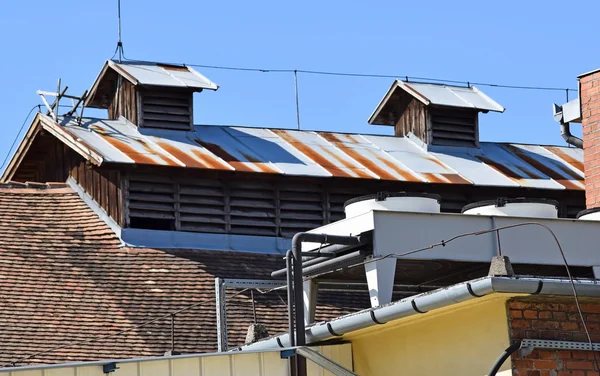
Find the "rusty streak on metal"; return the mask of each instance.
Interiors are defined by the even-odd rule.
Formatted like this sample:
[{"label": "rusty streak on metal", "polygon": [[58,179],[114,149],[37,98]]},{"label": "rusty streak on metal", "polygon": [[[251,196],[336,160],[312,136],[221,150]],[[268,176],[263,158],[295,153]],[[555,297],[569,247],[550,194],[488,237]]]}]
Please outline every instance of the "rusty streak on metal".
[{"label": "rusty streak on metal", "polygon": [[117,149],[122,152],[130,158],[137,164],[142,164],[157,165],[156,161],[144,154],[137,151],[127,144],[123,142],[112,137],[100,134],[100,136]]},{"label": "rusty streak on metal", "polygon": [[226,151],[218,145],[208,142],[203,141],[199,139],[195,139],[195,142],[202,146],[212,153],[219,157],[232,166],[235,170],[239,171],[250,172],[257,172]]},{"label": "rusty streak on metal", "polygon": [[479,155],[475,157],[487,165],[496,170],[500,173],[520,183],[524,177],[519,174],[510,168],[506,165],[500,163],[496,163],[496,162],[482,155]]},{"label": "rusty streak on metal", "polygon": [[200,152],[196,150],[191,150],[191,153],[194,154],[196,158],[197,158],[209,168],[213,169],[230,170],[232,169],[230,167],[219,160],[211,157]]},{"label": "rusty streak on metal", "polygon": [[165,142],[160,142],[160,141],[156,144],[173,156],[186,165],[186,167],[201,168],[211,168],[211,166],[199,161],[182,150],[177,148],[172,145]]},{"label": "rusty streak on metal", "polygon": [[581,172],[583,175],[584,171],[583,163],[577,160],[559,148],[558,147],[550,146],[546,146],[545,148],[553,153],[570,165]]},{"label": "rusty streak on metal", "polygon": [[[343,140],[336,135],[328,132],[318,133],[328,141],[332,143],[341,150],[352,158],[377,175],[382,179],[387,180],[394,180],[392,181],[400,180],[395,176],[376,164],[364,155],[362,155],[356,150],[346,146]],[[386,164],[389,169],[391,164],[393,165],[392,170],[397,173],[407,181],[420,181],[405,171],[403,171],[393,163],[387,164],[384,158],[377,156],[371,149],[365,149],[378,160]],[[358,144],[356,140],[349,135],[346,137],[352,142]]]},{"label": "rusty streak on metal", "polygon": [[577,181],[583,182],[583,178],[574,172],[568,169],[558,161],[546,157],[546,165],[533,158],[525,151],[514,146],[510,145],[506,145],[505,147],[520,158],[544,174],[556,181],[567,189],[578,190],[582,190],[582,187],[574,183],[571,179]]},{"label": "rusty streak on metal", "polygon": [[163,153],[158,152],[149,145],[148,144],[148,143],[141,139],[136,139],[143,147],[146,152],[147,150],[148,154],[150,154],[155,156],[165,162],[167,165],[172,166],[179,166],[181,165],[167,155]]},{"label": "rusty streak on metal", "polygon": [[466,184],[471,185],[472,183],[464,178],[458,174],[454,173],[441,173],[440,175],[451,183],[456,184]]},{"label": "rusty streak on metal", "polygon": [[190,72],[188,68],[183,66],[179,66],[163,64],[158,63],[157,66],[161,67],[162,69],[176,71],[186,72]]},{"label": "rusty streak on metal", "polygon": [[268,173],[279,173],[279,172],[272,168],[268,165],[269,164],[259,160],[255,157],[246,153],[240,152],[249,162],[251,162],[259,169],[263,172]]},{"label": "rusty streak on metal", "polygon": [[402,169],[396,164],[389,160],[379,156],[377,158],[380,162],[384,163],[387,167],[393,170],[400,175],[407,181],[414,182],[421,182],[423,181],[408,171]]},{"label": "rusty streak on metal", "polygon": [[357,175],[361,178],[368,178],[372,179],[373,177],[358,166],[355,165],[349,161],[344,159],[327,148],[323,148],[323,151],[343,165],[343,166],[347,168]]},{"label": "rusty streak on metal", "polygon": [[342,170],[336,167],[331,166],[331,162],[324,157],[317,153],[305,144],[301,143],[292,136],[283,130],[274,129],[273,132],[289,143],[294,147],[318,164],[334,176],[341,177],[353,177],[353,176]]}]

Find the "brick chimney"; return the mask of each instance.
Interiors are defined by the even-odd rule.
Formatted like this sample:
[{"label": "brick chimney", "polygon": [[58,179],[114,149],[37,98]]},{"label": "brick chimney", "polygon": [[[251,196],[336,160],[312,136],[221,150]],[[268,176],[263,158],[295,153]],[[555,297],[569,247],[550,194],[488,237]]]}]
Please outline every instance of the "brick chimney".
[{"label": "brick chimney", "polygon": [[585,188],[586,188],[586,208],[591,208],[600,207],[600,69],[579,76],[579,92],[581,107],[581,118],[583,138],[584,154]]}]

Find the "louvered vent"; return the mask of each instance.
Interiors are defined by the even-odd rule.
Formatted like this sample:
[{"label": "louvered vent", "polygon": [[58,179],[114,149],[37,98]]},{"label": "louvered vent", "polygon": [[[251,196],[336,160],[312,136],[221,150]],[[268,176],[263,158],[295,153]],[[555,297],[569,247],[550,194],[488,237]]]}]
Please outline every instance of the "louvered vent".
[{"label": "louvered vent", "polygon": [[431,118],[432,138],[432,145],[438,145],[472,147],[478,147],[478,119],[477,112],[473,111],[466,111],[451,109],[431,109],[430,114]]},{"label": "louvered vent", "polygon": [[138,175],[131,178],[129,182],[129,199],[128,208],[129,212],[130,226],[136,228],[145,228],[159,230],[175,230],[175,185],[167,180],[163,181],[157,181],[157,177]]},{"label": "louvered vent", "polygon": [[307,231],[344,218],[344,203],[352,198],[376,192],[365,187],[348,188],[335,185],[312,184],[301,182],[231,179],[218,179],[150,176],[134,173],[129,180],[129,211],[130,227],[192,232],[278,237],[290,238],[298,232]]},{"label": "louvered vent", "polygon": [[268,182],[250,181],[241,180],[239,181],[231,181],[229,189],[230,203],[230,212],[231,234],[239,234],[273,236],[277,236],[277,215],[275,190],[272,184]]},{"label": "louvered vent", "polygon": [[192,182],[183,182],[178,185],[179,191],[179,223],[178,230],[183,231],[215,233],[223,233],[227,232],[227,206],[225,190],[223,183],[217,180],[196,180]]},{"label": "louvered vent", "polygon": [[279,187],[279,202],[280,236],[287,238],[291,238],[296,233],[321,226],[326,223],[326,219],[327,211],[324,207],[324,194],[321,186],[311,185],[304,186],[288,184]]},{"label": "louvered vent", "polygon": [[193,126],[192,97],[192,93],[187,91],[171,91],[161,88],[161,90],[145,90],[141,92],[140,123],[140,127],[180,130],[191,130]]}]

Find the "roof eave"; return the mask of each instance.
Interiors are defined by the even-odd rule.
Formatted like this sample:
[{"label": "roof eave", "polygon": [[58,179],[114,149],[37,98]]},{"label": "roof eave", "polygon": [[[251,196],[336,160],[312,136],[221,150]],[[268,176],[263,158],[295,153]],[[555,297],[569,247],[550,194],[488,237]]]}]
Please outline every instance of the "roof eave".
[{"label": "roof eave", "polygon": [[384,124],[377,121],[377,118],[387,105],[391,97],[397,89],[401,89],[415,98],[421,102],[425,105],[429,105],[430,101],[408,85],[397,79],[392,83],[390,88],[381,100],[376,108],[369,118],[368,123],[372,125],[382,125],[389,126],[389,124]]},{"label": "roof eave", "polygon": [[3,172],[1,177],[0,182],[7,182],[12,180],[17,168],[18,168],[29,149],[38,131],[39,133],[39,122],[42,115],[38,112],[32,121],[26,133],[6,168]]}]

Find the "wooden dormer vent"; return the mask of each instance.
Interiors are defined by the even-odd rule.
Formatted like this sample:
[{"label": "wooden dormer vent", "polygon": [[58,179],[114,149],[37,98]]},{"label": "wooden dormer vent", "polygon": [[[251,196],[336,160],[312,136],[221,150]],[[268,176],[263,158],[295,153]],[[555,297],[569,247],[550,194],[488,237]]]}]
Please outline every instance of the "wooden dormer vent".
[{"label": "wooden dormer vent", "polygon": [[411,133],[429,145],[457,146],[466,147],[479,147],[479,132],[478,113],[491,111],[503,112],[504,108],[473,86],[465,87],[418,83],[408,83],[396,80],[369,120],[370,124],[379,125],[394,126],[396,136],[405,136]]},{"label": "wooden dormer vent", "polygon": [[86,101],[86,106],[107,109],[109,119],[117,119],[122,116],[141,128],[152,128],[176,130],[193,130],[193,93],[206,89],[217,90],[218,86],[196,71],[186,66],[170,65],[156,63],[138,62],[129,62],[117,63],[109,59],[94,84]]}]

